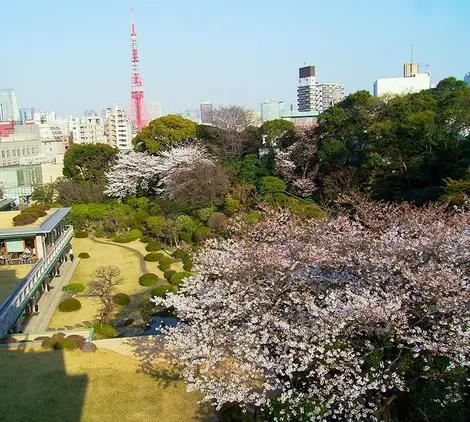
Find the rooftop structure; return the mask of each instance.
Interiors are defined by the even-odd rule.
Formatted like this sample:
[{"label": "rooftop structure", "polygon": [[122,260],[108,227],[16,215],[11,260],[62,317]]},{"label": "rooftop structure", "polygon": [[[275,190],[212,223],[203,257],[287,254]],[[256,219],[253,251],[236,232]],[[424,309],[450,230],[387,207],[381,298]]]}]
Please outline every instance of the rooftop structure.
[{"label": "rooftop structure", "polygon": [[375,81],[373,89],[374,96],[395,95],[403,95],[420,92],[420,91],[431,88],[431,75],[429,72],[425,73],[419,73],[419,63],[404,63],[403,77],[393,78],[382,78]]}]

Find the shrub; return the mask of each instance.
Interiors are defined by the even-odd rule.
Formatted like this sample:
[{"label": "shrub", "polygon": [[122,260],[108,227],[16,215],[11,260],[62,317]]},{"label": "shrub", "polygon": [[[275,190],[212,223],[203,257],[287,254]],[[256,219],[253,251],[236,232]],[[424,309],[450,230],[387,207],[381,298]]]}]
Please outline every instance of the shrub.
[{"label": "shrub", "polygon": [[61,312],[71,312],[79,310],[81,307],[81,303],[78,299],[72,298],[64,300],[65,301],[60,302],[58,307]]},{"label": "shrub", "polygon": [[64,349],[69,350],[73,350],[77,349],[77,343],[72,339],[68,338],[64,338],[63,333],[62,335],[54,334],[51,338],[43,339],[41,346],[46,349],[55,350],[62,350]]},{"label": "shrub", "polygon": [[142,231],[139,229],[133,229],[129,231],[128,236],[133,238],[136,239],[141,238],[143,235]]},{"label": "shrub", "polygon": [[176,249],[172,254],[174,258],[178,259],[183,260],[187,257],[187,253],[180,249]]},{"label": "shrub", "polygon": [[216,207],[210,207],[206,208],[203,208],[197,211],[197,214],[200,220],[204,222],[207,222],[211,215],[216,211]]},{"label": "shrub", "polygon": [[82,253],[79,253],[78,257],[81,259],[89,259],[90,257],[90,255],[89,254],[85,252],[80,252]]},{"label": "shrub", "polygon": [[172,276],[169,281],[174,286],[178,286],[182,283],[183,279],[189,277],[193,276],[193,274],[194,273],[185,271],[183,272],[178,272],[173,275]]},{"label": "shrub", "polygon": [[14,226],[21,226],[29,224],[34,223],[38,218],[46,216],[47,214],[46,210],[50,208],[44,205],[34,205],[30,207],[22,210],[20,214],[16,215],[13,219]]},{"label": "shrub", "polygon": [[129,318],[125,320],[124,323],[127,326],[129,326],[133,324],[134,323],[134,319],[133,318]]},{"label": "shrub", "polygon": [[158,251],[162,249],[162,246],[160,242],[152,242],[148,244],[147,244],[145,248],[147,252],[153,252]]},{"label": "shrub", "polygon": [[196,231],[194,236],[197,243],[205,240],[209,238],[211,235],[211,229],[207,227],[201,227]]},{"label": "shrub", "polygon": [[287,188],[285,183],[280,179],[276,177],[271,176],[267,176],[260,179],[259,185],[259,190],[262,195],[280,193],[284,192]]},{"label": "shrub", "polygon": [[105,230],[103,226],[98,226],[94,228],[95,237],[98,238],[104,238],[105,236]]},{"label": "shrub", "polygon": [[74,342],[76,344],[77,348],[81,349],[82,348],[84,343],[85,343],[85,338],[82,336],[74,334],[73,334],[66,337],[66,340],[70,340]]},{"label": "shrub", "polygon": [[158,282],[159,279],[157,275],[153,273],[145,273],[147,274],[143,274],[139,279],[139,283],[143,286],[148,287],[154,285]]},{"label": "shrub", "polygon": [[91,326],[94,330],[94,339],[98,339],[113,338],[117,336],[117,332],[116,330],[111,324],[102,322],[97,322]]},{"label": "shrub", "polygon": [[212,214],[207,223],[208,227],[215,231],[218,231],[223,228],[223,226],[227,223],[228,219],[227,218],[223,213],[217,212]]},{"label": "shrub", "polygon": [[254,210],[255,211],[251,211],[242,215],[242,219],[247,223],[255,223],[261,219],[262,215],[260,211]]},{"label": "shrub", "polygon": [[143,236],[140,238],[140,242],[144,243],[148,243],[152,242],[152,241],[151,237],[147,236]]},{"label": "shrub", "polygon": [[167,281],[168,280],[170,279],[172,275],[176,273],[176,271],[171,269],[168,269],[164,271],[164,277]]},{"label": "shrub", "polygon": [[114,302],[119,305],[121,306],[125,306],[129,304],[131,300],[130,299],[129,295],[125,293],[117,293],[113,298]]},{"label": "shrub", "polygon": [[179,239],[187,243],[191,243],[192,239],[192,235],[190,233],[184,232],[180,232],[178,235]]},{"label": "shrub", "polygon": [[120,236],[112,238],[114,239],[111,240],[116,243],[129,243],[135,240],[137,239],[129,236],[124,236],[122,237]]},{"label": "shrub", "polygon": [[188,256],[184,259],[183,263],[184,263],[183,269],[186,271],[191,271],[193,264],[192,259]]},{"label": "shrub", "polygon": [[293,213],[302,217],[308,218],[312,218],[316,220],[321,220],[325,218],[326,214],[316,205],[311,204],[313,205],[300,205],[291,210]]},{"label": "shrub", "polygon": [[62,288],[63,291],[70,291],[76,294],[77,293],[83,292],[85,289],[84,285],[77,283],[70,283]]},{"label": "shrub", "polygon": [[160,258],[159,263],[159,268],[163,271],[164,271],[170,268],[171,264],[173,263],[173,259],[172,258],[167,256],[164,256]]},{"label": "shrub", "polygon": [[176,293],[178,290],[177,286],[174,286],[170,284],[163,284],[151,290],[151,296],[164,297],[165,297],[168,292],[171,292]]},{"label": "shrub", "polygon": [[160,258],[164,256],[164,254],[162,253],[157,253],[153,252],[148,254],[144,256],[145,261],[150,262],[156,262],[160,260]]},{"label": "shrub", "polygon": [[80,231],[78,230],[74,232],[74,236],[77,238],[86,238],[88,237],[88,233],[84,231]]}]

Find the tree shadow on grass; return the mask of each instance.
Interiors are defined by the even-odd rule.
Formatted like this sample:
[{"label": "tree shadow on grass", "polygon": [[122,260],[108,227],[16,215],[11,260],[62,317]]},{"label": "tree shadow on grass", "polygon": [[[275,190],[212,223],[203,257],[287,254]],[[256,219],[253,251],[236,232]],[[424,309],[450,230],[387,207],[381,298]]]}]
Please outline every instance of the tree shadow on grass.
[{"label": "tree shadow on grass", "polygon": [[88,381],[87,375],[68,375],[66,371],[63,352],[59,350],[47,351],[38,351],[28,347],[14,348],[1,348],[0,349],[0,389],[1,393],[0,408],[0,421],[45,422],[53,421],[70,422],[80,422]]}]

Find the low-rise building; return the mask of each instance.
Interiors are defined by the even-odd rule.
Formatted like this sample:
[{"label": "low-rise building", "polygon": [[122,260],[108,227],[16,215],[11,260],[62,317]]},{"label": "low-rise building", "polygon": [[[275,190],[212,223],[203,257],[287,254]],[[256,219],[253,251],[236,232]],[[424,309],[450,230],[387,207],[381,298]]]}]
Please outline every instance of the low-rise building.
[{"label": "low-rise building", "polygon": [[416,93],[431,88],[431,75],[429,72],[425,73],[419,73],[419,65],[416,63],[405,63],[403,73],[403,77],[377,79],[374,84],[373,91],[374,96],[387,96],[404,95],[412,93]]}]

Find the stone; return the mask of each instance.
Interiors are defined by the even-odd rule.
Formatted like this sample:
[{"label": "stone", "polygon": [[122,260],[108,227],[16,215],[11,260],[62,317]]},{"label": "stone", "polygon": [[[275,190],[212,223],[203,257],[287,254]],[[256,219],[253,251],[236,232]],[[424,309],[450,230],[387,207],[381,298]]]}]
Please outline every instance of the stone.
[{"label": "stone", "polygon": [[97,346],[93,343],[91,342],[85,342],[82,347],[82,349],[83,351],[88,353],[90,352],[94,352],[97,350]]}]

